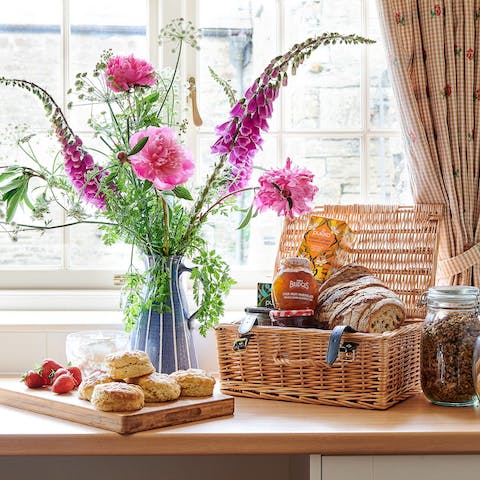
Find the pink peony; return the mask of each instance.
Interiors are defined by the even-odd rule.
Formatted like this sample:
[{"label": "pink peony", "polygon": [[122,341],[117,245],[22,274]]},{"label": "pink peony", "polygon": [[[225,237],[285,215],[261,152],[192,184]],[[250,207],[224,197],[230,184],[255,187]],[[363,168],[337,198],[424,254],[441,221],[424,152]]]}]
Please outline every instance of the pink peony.
[{"label": "pink peony", "polygon": [[148,137],[148,141],[140,152],[129,157],[134,171],[139,178],[146,179],[152,182],[156,188],[163,190],[168,190],[172,189],[177,185],[184,183],[191,177],[194,171],[194,164],[190,152],[179,143],[175,131],[168,127],[150,127],[136,133],[130,138],[130,146],[133,147],[144,137]]},{"label": "pink peony", "polygon": [[117,92],[126,91],[135,86],[154,86],[157,80],[155,76],[154,68],[151,64],[144,60],[135,58],[132,54],[131,56],[114,56],[109,59],[105,72],[106,83],[113,91]]},{"label": "pink peony", "polygon": [[314,175],[307,169],[294,166],[292,168],[290,158],[287,159],[285,168],[267,171],[259,179],[260,188],[258,194],[254,200],[254,204],[260,212],[269,209],[276,211],[278,215],[287,215],[291,218],[298,216],[311,210],[310,202],[312,202],[318,189],[312,182]]}]

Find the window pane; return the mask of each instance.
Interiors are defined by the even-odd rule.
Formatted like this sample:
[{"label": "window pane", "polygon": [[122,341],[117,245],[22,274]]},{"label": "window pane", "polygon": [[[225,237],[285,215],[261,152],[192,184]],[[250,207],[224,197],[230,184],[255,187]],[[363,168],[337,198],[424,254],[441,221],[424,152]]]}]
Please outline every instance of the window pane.
[{"label": "window pane", "polygon": [[[126,0],[110,0],[99,2],[95,0],[71,3],[71,83],[78,72],[86,72],[91,74],[103,51],[111,48],[115,55],[134,55],[141,58],[146,58],[147,52],[146,30],[147,16],[147,3],[143,1],[136,2],[133,9],[131,2]],[[103,244],[101,231],[94,225],[80,225],[71,229],[70,234],[71,245],[69,258],[71,268],[98,269],[111,269],[121,272],[127,269],[130,259],[130,247],[120,243],[107,247]],[[74,107],[71,111],[72,123],[76,129],[85,129],[87,120],[93,111],[90,105],[83,107]],[[99,142],[83,135],[88,146],[105,151],[105,146]],[[92,151],[94,156],[100,164],[105,160],[101,155]],[[105,110],[103,104],[98,110]]]},{"label": "window pane", "polygon": [[356,138],[321,138],[294,136],[289,136],[286,142],[286,154],[291,157],[293,163],[307,167],[315,174],[315,183],[319,188],[316,200],[316,204],[346,204],[360,202],[360,140]]},{"label": "window pane", "polygon": [[378,13],[375,0],[369,0],[369,27],[368,34],[369,38],[376,40],[377,43],[368,46],[369,70],[369,113],[370,125],[374,128],[399,130],[398,112],[388,72],[385,50],[382,40],[378,17]]},{"label": "window pane", "polygon": [[[341,130],[361,129],[360,79],[361,75],[361,46],[347,46],[333,45],[331,46],[320,46],[299,68],[295,77],[290,78],[288,87],[284,92],[286,100],[286,128],[302,130],[308,129]],[[334,8],[332,2],[324,2],[300,0],[286,2],[286,39],[288,48],[294,43],[325,32],[361,33],[360,1],[353,2],[348,0],[336,1]]]},{"label": "window pane", "polygon": [[401,141],[399,137],[377,137],[370,139],[368,160],[369,164],[368,175],[368,201],[371,203],[409,205],[413,203],[407,171]]},{"label": "window pane", "polygon": [[71,264],[71,268],[90,269],[109,269],[119,272],[123,272],[127,271],[129,265],[131,252],[131,247],[125,244],[118,242],[111,246],[105,246],[102,240],[102,231],[95,225],[86,224],[76,226],[70,228],[70,234],[71,250],[70,254]]},{"label": "window pane", "polygon": [[[255,77],[259,75],[273,57],[277,54],[275,28],[276,15],[274,2],[266,0],[231,0],[227,2],[223,0],[202,0],[199,4],[199,26],[202,32],[201,47],[199,53],[199,109],[203,117],[205,127],[212,127],[223,122],[228,118],[229,106],[228,100],[221,88],[213,79],[209,71],[210,66],[221,78],[231,80],[231,85],[237,92],[236,98],[241,98],[246,89],[251,85]],[[276,115],[270,124],[273,129],[276,124]]]},{"label": "window pane", "polygon": [[[49,0],[42,3],[40,8],[38,0],[20,0],[13,2],[2,2],[0,20],[0,63],[2,71],[1,76],[30,80],[45,88],[57,99],[61,98],[61,40],[60,36],[61,6],[61,0]],[[8,87],[0,87],[0,99],[2,107],[0,111],[0,125],[11,123],[26,122],[33,124],[38,128],[47,128],[42,105],[30,93]]]},{"label": "window pane", "polygon": [[[18,241],[13,241],[0,225],[0,266],[5,267],[20,266],[26,269],[37,268],[47,266],[60,268],[62,262],[63,244],[63,233],[61,229],[46,231],[42,236],[38,231],[18,232]],[[19,150],[16,145],[15,140],[30,133],[31,129],[17,129],[11,128],[2,130],[0,145],[0,165],[10,165],[14,163],[33,168],[37,168],[33,160]],[[31,138],[30,144],[37,160],[48,167],[55,155],[56,142],[42,133]],[[16,223],[30,225],[34,223],[44,226],[44,222],[36,222],[32,219],[30,210],[26,207],[25,210],[18,209],[15,219]],[[32,180],[30,184],[29,196],[32,202],[44,191],[45,184],[40,181],[36,182]],[[50,211],[51,225],[61,223],[62,217],[61,208],[52,204]],[[22,144],[28,150],[28,145]],[[5,214],[4,204],[2,209]]]},{"label": "window pane", "polygon": [[[279,222],[275,215],[261,213],[258,217],[253,219],[248,227],[241,230],[236,230],[244,218],[245,212],[233,212],[226,217],[219,215],[211,219],[205,229],[205,233],[209,242],[215,246],[215,250],[232,266],[247,265],[254,269],[260,269],[273,267],[276,251],[276,240],[279,236]],[[261,151],[256,157],[255,164],[264,168],[276,166],[278,160],[276,137],[268,136]],[[203,135],[200,141],[201,163],[198,168],[199,180],[202,184],[205,176],[211,171],[212,159],[209,150],[215,138]],[[252,196],[249,191],[245,196],[239,198],[239,208],[244,209],[250,207]],[[250,185],[255,185],[258,177],[262,174],[262,170],[255,169]]]},{"label": "window pane", "polygon": [[[146,58],[147,52],[146,30],[147,14],[145,1],[135,1],[135,8],[132,8],[132,2],[128,0],[104,0],[100,2],[96,0],[84,0],[83,2],[70,2],[71,34],[70,47],[71,51],[70,70],[72,87],[76,73],[85,72],[91,74],[103,51],[111,48],[116,55],[134,55],[141,58]],[[86,121],[91,111],[91,106],[81,108],[74,108],[71,113],[72,125],[77,129],[85,129]]]}]

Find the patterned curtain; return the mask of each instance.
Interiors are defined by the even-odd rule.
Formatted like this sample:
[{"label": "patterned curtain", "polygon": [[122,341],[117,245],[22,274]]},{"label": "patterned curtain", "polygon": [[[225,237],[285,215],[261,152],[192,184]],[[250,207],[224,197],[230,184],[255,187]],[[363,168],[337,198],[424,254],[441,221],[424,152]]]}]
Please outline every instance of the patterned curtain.
[{"label": "patterned curtain", "polygon": [[442,283],[469,284],[480,286],[480,232],[479,228],[480,122],[480,0],[377,0],[384,34],[395,93],[399,106],[414,199],[418,203],[438,203],[446,205],[446,214],[441,231],[438,275]]}]

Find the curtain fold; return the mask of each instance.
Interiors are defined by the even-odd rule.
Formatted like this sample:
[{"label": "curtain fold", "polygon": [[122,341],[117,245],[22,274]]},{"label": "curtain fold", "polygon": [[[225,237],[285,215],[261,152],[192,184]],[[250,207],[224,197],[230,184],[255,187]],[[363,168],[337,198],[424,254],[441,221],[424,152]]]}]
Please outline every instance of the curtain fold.
[{"label": "curtain fold", "polygon": [[414,200],[418,203],[437,203],[446,205],[446,214],[441,230],[439,258],[439,276],[443,283],[480,285],[480,190],[479,186],[480,156],[480,0],[452,0],[440,1],[418,0],[377,0],[381,24],[385,40],[395,95],[398,102]]}]

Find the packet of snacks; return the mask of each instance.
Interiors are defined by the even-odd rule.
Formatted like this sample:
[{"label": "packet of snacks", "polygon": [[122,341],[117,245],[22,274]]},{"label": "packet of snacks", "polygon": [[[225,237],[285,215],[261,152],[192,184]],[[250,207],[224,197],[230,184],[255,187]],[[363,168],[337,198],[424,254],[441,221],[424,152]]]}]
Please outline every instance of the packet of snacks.
[{"label": "packet of snacks", "polygon": [[307,257],[310,261],[313,275],[321,282],[325,281],[336,267],[345,263],[345,255],[350,251],[353,239],[353,233],[344,221],[316,216],[312,216],[303,237],[296,256]]}]

